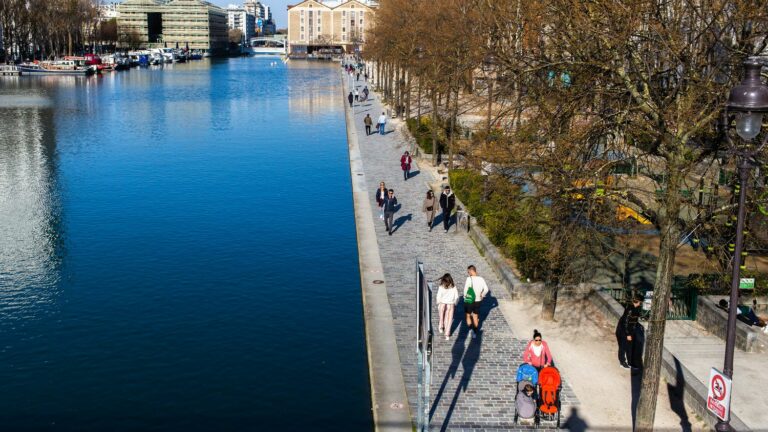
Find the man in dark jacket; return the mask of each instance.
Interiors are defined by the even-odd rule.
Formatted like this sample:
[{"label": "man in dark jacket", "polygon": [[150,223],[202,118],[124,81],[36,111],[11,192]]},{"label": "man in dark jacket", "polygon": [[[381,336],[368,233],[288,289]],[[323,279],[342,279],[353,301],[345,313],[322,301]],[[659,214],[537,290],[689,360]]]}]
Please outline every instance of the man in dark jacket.
[{"label": "man in dark jacket", "polygon": [[446,233],[447,233],[450,225],[450,221],[452,212],[455,206],[455,196],[452,192],[450,186],[446,186],[443,192],[440,197],[440,206],[442,210],[442,215],[444,228]]},{"label": "man in dark jacket", "polygon": [[354,107],[353,106],[354,97],[352,92],[349,92],[347,99],[348,99],[350,107]]},{"label": "man in dark jacket", "polygon": [[385,226],[390,236],[392,235],[393,224],[393,220],[394,214],[397,208],[397,199],[394,195],[394,190],[389,188],[388,195],[385,199],[383,207],[384,215]]},{"label": "man in dark jacket", "polygon": [[642,368],[643,334],[639,321],[642,311],[641,304],[642,306],[643,296],[635,293],[630,304],[626,306],[623,314],[618,322],[615,333],[617,338],[618,348],[618,356],[621,366],[625,368]]},{"label": "man in dark jacket", "polygon": [[364,119],[364,122],[366,134],[366,136],[369,136],[371,133],[372,119],[369,114],[368,113]]}]

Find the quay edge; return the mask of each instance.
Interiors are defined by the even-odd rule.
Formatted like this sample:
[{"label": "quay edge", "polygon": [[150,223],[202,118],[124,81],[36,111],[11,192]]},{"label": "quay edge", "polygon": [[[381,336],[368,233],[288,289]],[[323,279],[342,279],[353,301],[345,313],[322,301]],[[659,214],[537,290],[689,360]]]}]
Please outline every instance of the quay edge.
[{"label": "quay edge", "polygon": [[[374,428],[376,432],[401,432],[414,430],[396,340],[392,312],[387,294],[386,283],[373,222],[373,216],[369,200],[369,194],[352,113],[344,98],[346,93],[342,91],[341,96],[345,112],[354,212],[358,249],[367,354],[368,358]],[[341,75],[342,90],[345,87],[344,75]],[[382,279],[385,283],[373,283]]]}]

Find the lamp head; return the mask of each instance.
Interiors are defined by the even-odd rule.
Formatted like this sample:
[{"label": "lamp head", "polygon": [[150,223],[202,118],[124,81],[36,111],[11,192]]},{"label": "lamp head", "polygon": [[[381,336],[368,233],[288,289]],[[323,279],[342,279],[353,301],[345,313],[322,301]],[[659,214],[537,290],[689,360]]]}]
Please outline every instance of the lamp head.
[{"label": "lamp head", "polygon": [[729,112],[736,114],[736,131],[741,138],[747,141],[754,139],[760,132],[764,113],[768,112],[768,87],[762,83],[761,76],[762,64],[754,58],[749,58],[744,63],[745,75],[741,83],[733,87],[730,93],[727,106]]}]

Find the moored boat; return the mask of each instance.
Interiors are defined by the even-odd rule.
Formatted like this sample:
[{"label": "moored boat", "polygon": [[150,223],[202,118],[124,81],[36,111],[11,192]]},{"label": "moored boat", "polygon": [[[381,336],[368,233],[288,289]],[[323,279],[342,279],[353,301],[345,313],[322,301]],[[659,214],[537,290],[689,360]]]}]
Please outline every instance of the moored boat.
[{"label": "moored boat", "polygon": [[19,71],[21,71],[22,75],[52,75],[75,76],[85,76],[95,74],[95,68],[91,67],[78,67],[73,60],[64,60],[62,61],[27,63],[23,63],[18,66]]}]

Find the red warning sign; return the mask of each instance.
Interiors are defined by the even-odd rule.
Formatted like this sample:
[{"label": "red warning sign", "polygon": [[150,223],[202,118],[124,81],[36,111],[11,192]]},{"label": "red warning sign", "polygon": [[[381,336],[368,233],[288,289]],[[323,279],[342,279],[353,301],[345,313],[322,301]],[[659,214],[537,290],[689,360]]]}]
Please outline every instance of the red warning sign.
[{"label": "red warning sign", "polygon": [[729,414],[730,397],[731,389],[731,380],[716,369],[712,367],[710,375],[709,386],[707,400],[707,406],[709,410],[719,418],[723,420],[728,420]]}]

